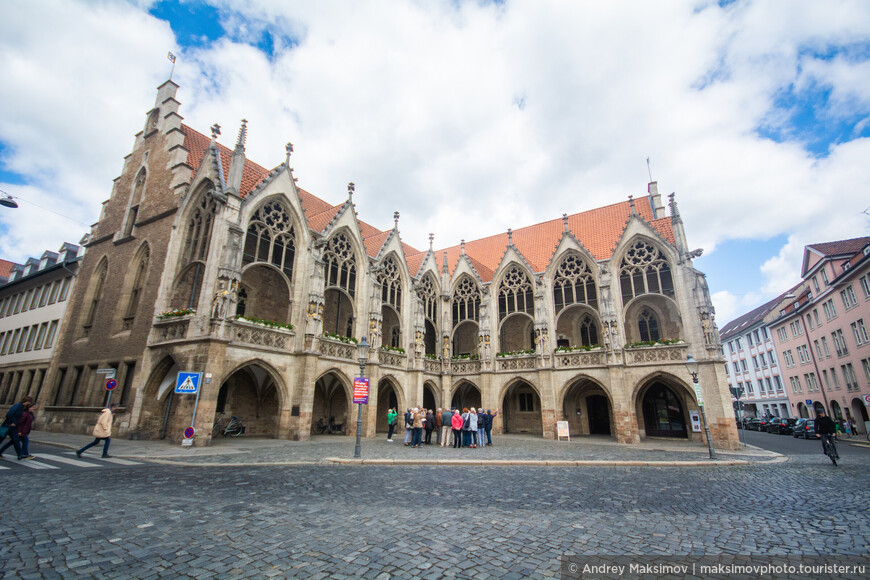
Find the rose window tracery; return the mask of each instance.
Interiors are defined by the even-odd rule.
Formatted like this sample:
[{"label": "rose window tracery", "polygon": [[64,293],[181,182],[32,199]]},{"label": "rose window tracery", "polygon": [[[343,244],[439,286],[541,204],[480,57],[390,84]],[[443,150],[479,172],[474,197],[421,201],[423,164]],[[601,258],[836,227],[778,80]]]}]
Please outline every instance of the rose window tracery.
[{"label": "rose window tracery", "polygon": [[339,233],[330,239],[322,257],[326,263],[326,287],[335,287],[344,289],[351,297],[355,296],[356,274],[355,258],[351,244],[345,234]]},{"label": "rose window tracery", "polygon": [[524,312],[528,314],[532,314],[534,310],[534,300],[532,284],[527,274],[518,267],[514,266],[507,272],[500,285],[498,297],[500,319],[504,319],[508,315],[515,312]]},{"label": "rose window tracery", "polygon": [[620,265],[620,284],[623,302],[626,303],[636,296],[653,293],[674,297],[674,288],[670,266],[661,252],[650,243],[643,241],[638,241],[627,252]]},{"label": "rose window tracery", "polygon": [[436,288],[431,275],[426,275],[421,282],[417,291],[418,297],[423,301],[424,307],[425,317],[434,323],[437,319],[437,295]]},{"label": "rose window tracery", "polygon": [[252,217],[247,232],[243,254],[243,265],[256,262],[271,264],[285,273],[288,278],[292,277],[295,255],[295,235],[290,216],[284,205],[276,200],[264,204]]},{"label": "rose window tracery", "polygon": [[382,290],[382,303],[392,305],[397,311],[401,312],[402,290],[399,268],[393,257],[389,256],[384,260],[382,269],[378,275],[378,281],[380,282]]},{"label": "rose window tracery", "polygon": [[453,309],[453,323],[454,327],[466,320],[479,321],[479,313],[481,298],[480,290],[477,285],[470,277],[464,276],[454,291],[452,303]]}]

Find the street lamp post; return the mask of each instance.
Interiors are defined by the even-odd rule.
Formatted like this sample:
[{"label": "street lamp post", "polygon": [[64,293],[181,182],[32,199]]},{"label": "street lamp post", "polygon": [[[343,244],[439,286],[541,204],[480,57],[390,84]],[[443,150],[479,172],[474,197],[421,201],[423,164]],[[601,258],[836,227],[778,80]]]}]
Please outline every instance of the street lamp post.
[{"label": "street lamp post", "polygon": [[[358,346],[358,357],[360,368],[360,378],[365,378],[365,366],[367,361],[370,345],[368,344],[365,336],[363,336]],[[354,458],[361,458],[361,438],[362,418],[361,419],[362,406],[361,401],[358,405],[358,412],[356,434],[356,442],[354,454]]]},{"label": "street lamp post", "polygon": [[10,195],[4,192],[0,191],[0,205],[10,208],[17,208],[19,207],[13,196]]},{"label": "street lamp post", "polygon": [[703,399],[700,388],[698,377],[699,363],[689,354],[686,361],[686,367],[692,379],[704,427],[710,459],[715,459],[716,457],[712,444],[711,436],[704,408]]}]

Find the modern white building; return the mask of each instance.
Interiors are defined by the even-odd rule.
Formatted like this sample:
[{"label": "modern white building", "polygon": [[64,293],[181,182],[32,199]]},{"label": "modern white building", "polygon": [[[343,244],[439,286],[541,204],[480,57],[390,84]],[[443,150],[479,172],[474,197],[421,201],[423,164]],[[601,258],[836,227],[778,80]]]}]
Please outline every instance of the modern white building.
[{"label": "modern white building", "polygon": [[79,246],[65,242],[58,252],[45,251],[40,258],[29,258],[25,264],[13,264],[10,269],[8,280],[0,286],[0,404],[9,405],[28,395],[37,400],[43,387],[46,372],[53,354],[55,343],[68,303],[67,299],[74,285],[82,250]]}]

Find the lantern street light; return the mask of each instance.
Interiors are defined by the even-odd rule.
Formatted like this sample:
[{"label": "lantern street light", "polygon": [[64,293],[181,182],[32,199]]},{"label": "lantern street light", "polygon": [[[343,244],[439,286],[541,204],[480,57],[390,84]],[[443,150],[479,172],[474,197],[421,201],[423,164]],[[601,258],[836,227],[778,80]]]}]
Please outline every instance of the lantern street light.
[{"label": "lantern street light", "polygon": [[17,208],[19,207],[17,203],[14,198],[10,195],[4,192],[0,192],[3,196],[0,196],[0,205],[11,208]]},{"label": "lantern street light", "polygon": [[710,459],[715,459],[716,457],[712,444],[711,436],[704,408],[703,398],[698,379],[699,363],[693,357],[689,353],[685,364],[688,372],[691,375],[697,400],[700,410],[705,432]]},{"label": "lantern street light", "polygon": [[[360,378],[365,379],[365,367],[368,357],[370,347],[365,336],[364,335],[358,345],[358,359],[360,367]],[[362,420],[361,416],[362,408],[362,402],[358,402],[358,412],[356,434],[356,442],[354,454],[354,458],[361,458],[361,436]]]}]

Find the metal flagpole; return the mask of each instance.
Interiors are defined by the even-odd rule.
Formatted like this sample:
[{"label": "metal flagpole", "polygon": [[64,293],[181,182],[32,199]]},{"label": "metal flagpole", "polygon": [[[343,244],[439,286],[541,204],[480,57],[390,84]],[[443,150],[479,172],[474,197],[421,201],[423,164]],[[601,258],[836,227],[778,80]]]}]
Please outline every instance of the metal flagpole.
[{"label": "metal flagpole", "polygon": [[174,66],[176,61],[176,57],[171,51],[169,52],[168,53],[168,59],[172,62],[172,66],[169,78],[170,82],[172,80],[172,76],[174,71]]}]

